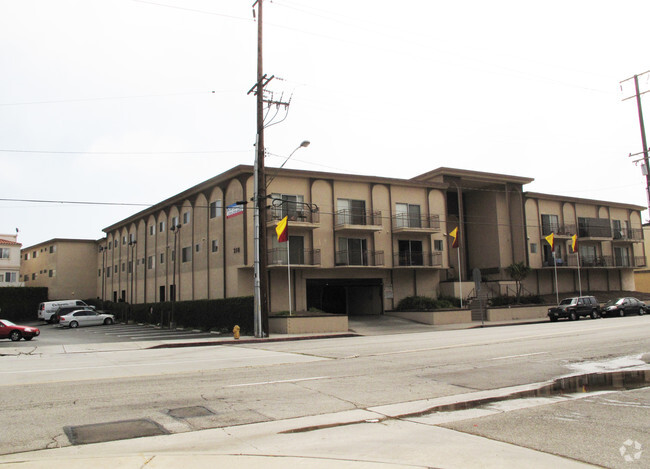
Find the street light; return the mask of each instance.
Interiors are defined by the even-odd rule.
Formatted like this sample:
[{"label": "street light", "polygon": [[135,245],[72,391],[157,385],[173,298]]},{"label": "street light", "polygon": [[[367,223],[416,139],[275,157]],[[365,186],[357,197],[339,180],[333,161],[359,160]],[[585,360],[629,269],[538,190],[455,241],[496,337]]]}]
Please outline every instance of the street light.
[{"label": "street light", "polygon": [[106,276],[105,267],[105,262],[107,247],[105,246],[100,246],[99,248],[99,252],[102,253],[102,302],[105,301],[105,280]]},{"label": "street light", "polygon": [[129,241],[128,245],[131,249],[131,261],[129,265],[129,269],[131,274],[131,279],[130,300],[130,304],[134,303],[133,302],[134,277],[135,269],[135,262],[134,251],[137,241],[133,239]]},{"label": "street light", "polygon": [[[263,134],[263,121],[258,114],[258,132],[256,142],[256,155],[254,167],[254,209],[253,213],[254,223],[254,332],[255,338],[261,338],[268,334],[268,292],[266,248],[266,189],[274,177],[266,181],[264,161]],[[277,170],[281,169],[298,149],[309,146],[310,142],[305,139],[289,156]]]},{"label": "street light", "polygon": [[[169,229],[174,233],[173,256],[173,276],[171,300],[171,310],[170,325],[170,329],[172,329],[174,321],[174,306],[177,292],[176,285],[176,265],[178,264],[177,257],[178,259],[177,246],[177,238],[179,233],[182,226],[181,224],[177,224]],[[180,269],[179,271],[179,278],[180,276]]]}]

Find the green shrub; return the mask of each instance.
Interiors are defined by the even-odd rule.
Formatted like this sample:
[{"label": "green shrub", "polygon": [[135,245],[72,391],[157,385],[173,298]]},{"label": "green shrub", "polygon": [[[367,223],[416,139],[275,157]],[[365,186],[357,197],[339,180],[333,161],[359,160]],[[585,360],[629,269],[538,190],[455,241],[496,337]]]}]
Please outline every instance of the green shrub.
[{"label": "green shrub", "polygon": [[442,297],[436,299],[424,296],[411,296],[402,299],[398,304],[396,308],[397,311],[424,311],[449,308],[459,307],[460,303],[456,298]]},{"label": "green shrub", "polygon": [[17,323],[37,320],[38,305],[42,302],[48,301],[48,289],[45,287],[2,287],[0,290],[0,317]]},{"label": "green shrub", "polygon": [[[241,335],[252,335],[254,331],[253,302],[253,297],[237,297],[222,299],[187,301],[179,301],[173,302],[173,322],[179,327],[190,327],[207,331],[212,330],[230,332],[235,325],[240,325]],[[150,324],[160,324],[167,327],[172,319],[172,302],[136,304],[104,302],[102,310],[115,314],[118,321],[131,321]]]}]

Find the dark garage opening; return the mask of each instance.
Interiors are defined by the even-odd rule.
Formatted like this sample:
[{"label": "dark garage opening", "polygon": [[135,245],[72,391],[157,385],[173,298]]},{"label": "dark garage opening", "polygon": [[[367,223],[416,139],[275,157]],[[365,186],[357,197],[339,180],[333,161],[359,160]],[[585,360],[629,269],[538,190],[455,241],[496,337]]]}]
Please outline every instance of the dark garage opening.
[{"label": "dark garage opening", "polygon": [[306,283],[307,291],[307,309],[315,308],[328,313],[355,315],[376,315],[383,314],[382,289],[382,279],[307,279]]}]

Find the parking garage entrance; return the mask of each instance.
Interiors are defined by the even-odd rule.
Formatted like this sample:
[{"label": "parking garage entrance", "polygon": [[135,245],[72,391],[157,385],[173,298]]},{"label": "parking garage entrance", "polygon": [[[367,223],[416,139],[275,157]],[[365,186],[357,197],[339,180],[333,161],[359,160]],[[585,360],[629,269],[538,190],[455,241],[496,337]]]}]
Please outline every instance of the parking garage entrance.
[{"label": "parking garage entrance", "polygon": [[328,313],[354,315],[379,315],[383,313],[382,279],[306,279],[307,297],[307,308],[315,308]]}]

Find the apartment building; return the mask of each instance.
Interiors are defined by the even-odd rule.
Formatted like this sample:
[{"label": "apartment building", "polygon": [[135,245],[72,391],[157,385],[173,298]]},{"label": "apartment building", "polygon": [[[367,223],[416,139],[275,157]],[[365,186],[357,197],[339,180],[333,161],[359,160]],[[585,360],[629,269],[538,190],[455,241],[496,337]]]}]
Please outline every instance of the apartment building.
[{"label": "apartment building", "polygon": [[[534,180],[530,178],[447,168],[440,168],[411,179],[400,179],[268,168],[267,254],[270,310],[274,312],[289,310],[289,299],[294,310],[316,309],[349,314],[379,314],[396,306],[400,299],[412,295],[436,296],[444,283],[472,280],[473,269],[479,269],[487,286],[499,293],[500,285],[509,281],[503,269],[514,262],[526,262],[533,270],[524,284],[528,292],[542,294],[555,292],[554,272],[559,271],[558,291],[576,291],[580,282],[584,290],[634,289],[633,268],[646,264],[639,206],[524,192],[522,187]],[[98,242],[96,295],[112,301],[146,302],[252,296],[254,239],[252,202],[253,190],[253,167],[241,165],[104,229],[106,237]],[[274,227],[284,216],[288,217],[289,243],[277,243]],[[578,234],[581,265],[569,249],[572,234]],[[549,231],[556,233],[555,259],[544,243]],[[452,247],[451,231],[458,227],[458,247]],[[471,282],[464,290],[464,296],[472,296]]]},{"label": "apartment building", "polygon": [[20,253],[21,245],[17,240],[17,235],[0,234],[0,287],[14,287],[23,286],[20,275]]},{"label": "apartment building", "polygon": [[98,275],[97,268],[97,244],[95,240],[66,239],[57,238],[22,249],[20,253],[22,261],[20,267],[20,275],[26,287],[47,287],[49,300],[66,299],[85,299],[98,297],[95,279]]}]

